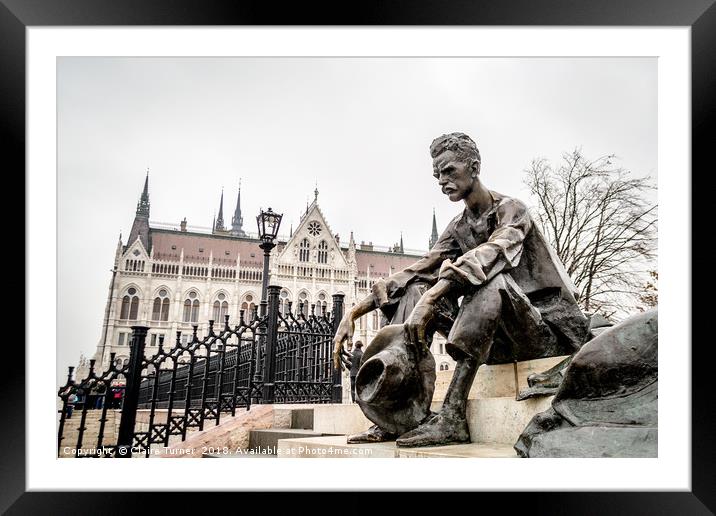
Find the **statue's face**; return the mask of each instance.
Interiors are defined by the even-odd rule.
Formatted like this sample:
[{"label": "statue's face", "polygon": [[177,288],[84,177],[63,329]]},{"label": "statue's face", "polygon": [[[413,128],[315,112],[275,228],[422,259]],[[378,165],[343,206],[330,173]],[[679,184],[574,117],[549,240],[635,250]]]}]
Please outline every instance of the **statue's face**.
[{"label": "statue's face", "polygon": [[477,179],[472,177],[475,172],[474,167],[459,158],[454,151],[448,150],[442,153],[433,159],[433,176],[437,179],[443,193],[446,194],[451,201],[456,202],[462,200],[467,197],[472,190]]}]

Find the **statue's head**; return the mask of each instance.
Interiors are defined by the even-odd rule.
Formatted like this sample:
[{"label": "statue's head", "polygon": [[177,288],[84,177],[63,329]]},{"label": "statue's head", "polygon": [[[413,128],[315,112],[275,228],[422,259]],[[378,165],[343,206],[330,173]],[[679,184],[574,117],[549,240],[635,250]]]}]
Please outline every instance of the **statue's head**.
[{"label": "statue's head", "polygon": [[479,181],[481,158],[475,142],[467,135],[458,132],[440,136],[433,141],[430,147],[430,152],[433,159],[433,176],[437,178],[442,190],[452,202],[464,199]]}]

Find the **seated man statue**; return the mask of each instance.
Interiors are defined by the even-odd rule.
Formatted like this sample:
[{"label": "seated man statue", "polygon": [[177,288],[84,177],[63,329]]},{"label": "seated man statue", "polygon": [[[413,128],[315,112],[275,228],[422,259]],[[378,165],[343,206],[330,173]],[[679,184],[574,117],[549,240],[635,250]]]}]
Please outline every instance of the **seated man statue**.
[{"label": "seated man statue", "polygon": [[487,189],[480,180],[481,158],[475,142],[465,134],[454,133],[435,138],[430,147],[434,175],[443,193],[453,202],[464,201],[465,209],[452,220],[429,252],[414,264],[374,284],[372,293],[346,313],[334,337],[334,365],[339,368],[345,342],[350,351],[355,319],[375,309],[380,309],[392,324],[403,324],[406,342],[425,355],[436,330],[446,337],[446,350],[457,363],[442,407],[438,413],[432,412],[408,431],[396,436],[377,425],[362,434],[349,437],[349,442],[377,442],[395,439],[398,446],[427,446],[470,441],[466,412],[468,394],[480,365],[573,354],[585,341],[588,334],[588,320],[577,306],[575,289],[559,259],[533,223],[527,208],[523,202]]}]

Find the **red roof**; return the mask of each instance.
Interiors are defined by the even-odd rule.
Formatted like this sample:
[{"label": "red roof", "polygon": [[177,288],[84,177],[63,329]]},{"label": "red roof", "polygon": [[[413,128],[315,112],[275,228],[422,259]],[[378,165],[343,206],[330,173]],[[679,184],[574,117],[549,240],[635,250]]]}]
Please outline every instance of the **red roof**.
[{"label": "red roof", "polygon": [[155,259],[178,261],[183,248],[184,251],[184,261],[191,263],[208,263],[210,255],[213,255],[213,263],[218,265],[235,266],[239,254],[242,266],[263,267],[263,252],[258,246],[260,240],[218,235],[205,235],[194,233],[156,229],[152,229],[152,244]]},{"label": "red roof", "polygon": [[[357,267],[360,274],[365,274],[371,264],[373,266],[370,271],[371,277],[386,277],[407,267],[419,260],[422,256],[408,256],[398,253],[391,253],[361,250],[357,250],[356,255]],[[391,266],[395,267],[391,270]]]},{"label": "red roof", "polygon": [[[240,254],[242,266],[259,268],[263,266],[263,252],[258,246],[260,242],[258,239],[218,235],[213,235],[152,228],[151,233],[154,258],[160,260],[178,261],[183,248],[184,253],[184,262],[189,263],[201,263],[208,264],[210,255],[213,255],[213,264],[228,266],[235,266],[237,258]],[[371,276],[378,277],[384,277],[401,270],[417,261],[421,257],[378,251],[356,250],[356,258],[359,274],[365,274],[371,264]],[[285,242],[280,242],[277,247],[278,253],[285,247]]]}]

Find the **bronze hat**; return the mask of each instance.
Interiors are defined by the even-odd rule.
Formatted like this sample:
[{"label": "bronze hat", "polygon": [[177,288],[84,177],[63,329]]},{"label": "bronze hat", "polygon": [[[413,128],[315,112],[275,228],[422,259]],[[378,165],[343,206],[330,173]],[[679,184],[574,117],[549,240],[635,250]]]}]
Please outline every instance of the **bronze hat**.
[{"label": "bronze hat", "polygon": [[356,377],[356,393],[357,401],[366,417],[385,431],[399,435],[415,428],[430,414],[430,407],[435,386],[435,361],[429,350],[422,356],[418,356],[415,347],[407,341],[404,325],[387,325],[380,329],[364,353],[361,366]]}]

